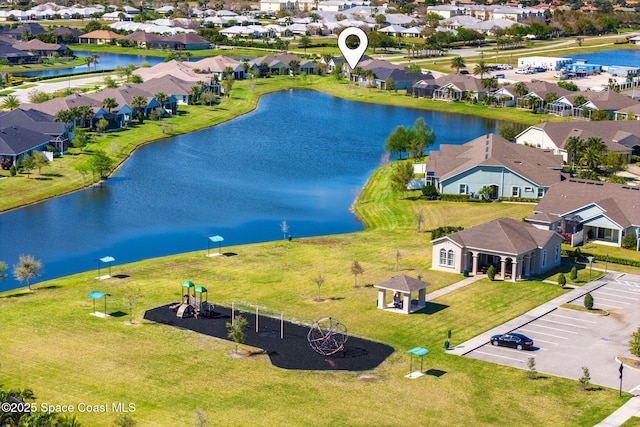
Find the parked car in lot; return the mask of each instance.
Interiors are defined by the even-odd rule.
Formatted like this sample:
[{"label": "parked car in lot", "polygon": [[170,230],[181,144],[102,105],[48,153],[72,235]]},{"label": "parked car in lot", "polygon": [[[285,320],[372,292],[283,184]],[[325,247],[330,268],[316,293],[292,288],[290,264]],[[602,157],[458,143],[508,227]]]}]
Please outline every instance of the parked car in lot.
[{"label": "parked car in lot", "polygon": [[495,74],[494,77],[498,79],[503,79],[505,78],[505,74],[499,73],[500,74]]},{"label": "parked car in lot", "polygon": [[546,72],[547,70],[546,68],[542,67],[534,67],[534,71],[537,72]]},{"label": "parked car in lot", "polygon": [[514,348],[518,350],[528,349],[533,346],[533,340],[529,338],[524,335],[517,333],[508,333],[501,335],[495,335],[491,337],[490,341],[492,345],[497,346],[504,346]]},{"label": "parked car in lot", "polygon": [[518,69],[514,72],[517,74],[532,74],[534,73],[534,69],[532,68],[520,68],[522,69]]}]

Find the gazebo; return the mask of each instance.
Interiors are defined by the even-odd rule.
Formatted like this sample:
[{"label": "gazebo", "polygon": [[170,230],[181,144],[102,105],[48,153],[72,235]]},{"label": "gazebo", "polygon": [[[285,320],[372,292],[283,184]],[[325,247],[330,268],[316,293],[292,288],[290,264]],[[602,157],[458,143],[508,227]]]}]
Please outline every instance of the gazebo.
[{"label": "gazebo", "polygon": [[[373,286],[378,289],[378,297],[377,304],[379,309],[408,314],[422,309],[426,307],[426,289],[430,284],[421,280],[404,275],[395,276],[388,280]],[[394,291],[394,296],[391,304],[387,304],[387,299],[386,297],[387,291]],[[418,292],[418,300],[412,300],[412,294]]]}]

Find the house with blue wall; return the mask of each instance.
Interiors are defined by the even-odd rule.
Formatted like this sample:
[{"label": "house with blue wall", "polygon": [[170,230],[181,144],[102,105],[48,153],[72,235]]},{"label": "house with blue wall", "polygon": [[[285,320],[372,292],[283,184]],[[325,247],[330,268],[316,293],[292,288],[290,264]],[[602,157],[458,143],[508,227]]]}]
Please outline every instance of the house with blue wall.
[{"label": "house with blue wall", "polygon": [[485,186],[491,189],[490,198],[495,199],[506,197],[531,198],[541,198],[552,184],[561,181],[562,156],[556,155],[549,151],[537,149],[533,147],[517,145],[495,134],[487,134],[461,145],[442,144],[439,151],[431,151],[429,159],[426,164],[426,185],[432,184],[443,194],[465,194],[475,198]]}]

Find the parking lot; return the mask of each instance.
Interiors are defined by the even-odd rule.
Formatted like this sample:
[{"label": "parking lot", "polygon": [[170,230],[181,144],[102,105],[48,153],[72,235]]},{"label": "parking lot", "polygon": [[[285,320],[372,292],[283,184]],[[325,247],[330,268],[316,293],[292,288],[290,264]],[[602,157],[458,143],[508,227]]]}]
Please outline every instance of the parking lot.
[{"label": "parking lot", "polygon": [[[602,316],[565,308],[559,308],[525,323],[514,329],[510,327],[500,333],[515,332],[521,333],[533,339],[534,345],[533,349],[520,351],[505,347],[495,347],[487,343],[465,354],[465,356],[527,370],[527,360],[534,356],[537,372],[570,378],[576,380],[582,376],[582,366],[588,366],[591,378],[591,383],[616,389],[620,387],[617,356],[631,356],[628,350],[628,341],[631,335],[640,325],[640,276],[624,275],[617,275],[612,279],[608,280],[591,292],[594,299],[594,307],[609,311],[609,316]],[[627,367],[623,372],[623,390],[629,391],[635,394],[640,394],[640,372]],[[579,296],[572,304],[583,305],[583,297]]]}]

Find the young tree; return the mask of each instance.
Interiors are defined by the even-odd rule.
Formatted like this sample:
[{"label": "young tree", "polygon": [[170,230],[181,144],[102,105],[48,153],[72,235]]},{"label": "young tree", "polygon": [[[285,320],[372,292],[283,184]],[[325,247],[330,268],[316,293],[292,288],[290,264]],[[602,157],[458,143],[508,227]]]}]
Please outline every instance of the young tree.
[{"label": "young tree", "polygon": [[286,240],[287,238],[287,234],[289,231],[289,226],[285,220],[283,220],[280,224],[280,228],[283,234],[283,240]]},{"label": "young tree", "polygon": [[133,323],[133,309],[137,302],[139,297],[139,293],[132,289],[128,289],[123,295],[123,300],[126,306],[128,307],[129,311],[130,323]]},{"label": "young tree", "polygon": [[629,341],[629,352],[633,355],[637,357],[640,357],[640,328],[639,328],[634,332],[633,332]]},{"label": "young tree", "polygon": [[398,153],[400,159],[402,159],[402,153],[408,150],[411,137],[411,130],[401,125],[396,127],[392,133],[387,137],[384,148],[391,153]]},{"label": "young tree", "polygon": [[227,322],[226,326],[228,330],[228,338],[232,339],[235,344],[235,349],[234,351],[237,355],[238,351],[238,344],[243,343],[246,338],[246,330],[248,326],[248,321],[245,317],[237,316],[233,322]]},{"label": "young tree", "polygon": [[425,219],[425,215],[423,210],[421,209],[416,209],[414,212],[414,217],[416,221],[417,229],[418,232],[422,231],[421,230],[421,226]]},{"label": "young tree", "polygon": [[315,300],[319,302],[323,301],[323,300],[320,295],[320,291],[322,286],[323,285],[325,280],[322,275],[321,272],[319,275],[313,278],[313,281],[316,283],[318,291],[318,295],[316,299]]},{"label": "young tree", "polygon": [[537,377],[537,371],[536,367],[535,358],[533,357],[529,357],[527,363],[527,364],[529,371],[527,377],[530,379],[536,379]]},{"label": "young tree", "polygon": [[42,152],[38,151],[34,151],[31,155],[33,159],[33,165],[38,171],[38,175],[41,175],[41,171],[42,167],[46,166],[49,164],[49,160],[47,158]]},{"label": "young tree", "polygon": [[6,96],[5,96],[0,105],[3,109],[14,110],[20,106],[20,102],[18,98],[14,95],[8,95]]},{"label": "young tree", "polygon": [[108,121],[104,119],[101,119],[97,121],[95,125],[98,132],[103,133],[104,135],[104,133],[107,128],[109,124],[109,122]]},{"label": "young tree", "polygon": [[588,390],[590,385],[590,381],[591,379],[588,367],[584,366],[582,368],[583,373],[582,377],[579,378],[579,382],[580,382],[582,390]]},{"label": "young tree", "polygon": [[399,261],[401,257],[400,251],[398,250],[396,250],[396,254],[395,271],[399,271]]},{"label": "young tree", "polygon": [[518,134],[519,133],[515,126],[508,124],[502,124],[498,126],[498,132],[500,136],[509,141],[513,141]]},{"label": "young tree", "polygon": [[396,164],[391,177],[391,184],[393,189],[401,192],[402,196],[400,196],[404,199],[406,190],[409,183],[413,178],[414,174],[413,170],[413,166],[410,162],[406,161],[402,161]]},{"label": "young tree", "polygon": [[24,155],[21,160],[20,165],[24,173],[25,173],[29,174],[31,170],[33,170],[35,166],[34,158],[33,158],[32,154],[28,153],[28,154]]},{"label": "young tree", "polygon": [[358,288],[357,281],[357,276],[364,273],[364,269],[363,268],[358,261],[354,261],[352,265],[351,266],[351,271],[354,276],[354,288]]},{"label": "young tree", "polygon": [[566,284],[566,278],[564,274],[562,273],[560,273],[558,277],[558,285],[561,285],[559,286],[564,287]]},{"label": "young tree", "polygon": [[408,148],[410,157],[415,158],[421,158],[424,156],[425,150],[435,142],[435,135],[432,129],[427,126],[423,118],[419,117],[415,122],[409,133],[406,135],[409,140]]},{"label": "young tree", "polygon": [[72,147],[79,149],[82,154],[84,148],[87,144],[91,142],[90,137],[83,129],[79,128],[74,130],[74,135],[71,141]]},{"label": "young tree", "polygon": [[306,54],[306,49],[311,46],[311,39],[309,36],[305,35],[300,38],[299,45],[301,47],[304,49],[304,53]]},{"label": "young tree", "polygon": [[137,422],[127,414],[121,414],[116,417],[116,419],[114,422],[114,427],[135,427],[137,424]]},{"label": "young tree", "polygon": [[592,293],[587,293],[584,297],[584,305],[588,310],[592,310],[594,305],[594,300],[592,295],[590,294]]},{"label": "young tree", "polygon": [[22,282],[26,282],[30,291],[31,289],[31,281],[35,278],[41,276],[42,264],[40,260],[36,260],[32,255],[21,255],[19,258],[19,264],[15,265],[13,271],[14,276],[18,281]]},{"label": "young tree", "polygon": [[93,154],[89,161],[89,166],[93,172],[97,173],[100,178],[106,178],[114,165],[115,161],[107,155],[104,151],[100,150],[95,150]]}]

